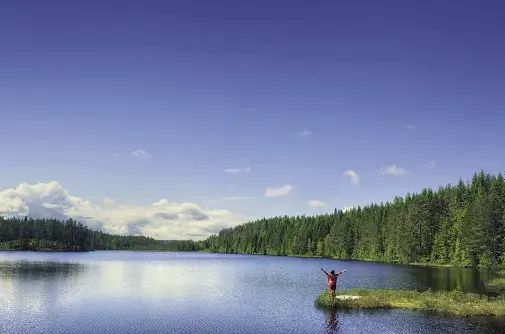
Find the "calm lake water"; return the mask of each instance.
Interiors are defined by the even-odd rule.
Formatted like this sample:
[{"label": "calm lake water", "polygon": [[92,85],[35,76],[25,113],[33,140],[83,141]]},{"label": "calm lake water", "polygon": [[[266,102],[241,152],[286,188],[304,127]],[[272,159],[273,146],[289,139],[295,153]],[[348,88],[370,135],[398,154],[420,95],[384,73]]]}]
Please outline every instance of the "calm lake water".
[{"label": "calm lake water", "polygon": [[111,252],[70,253],[0,252],[0,333],[255,333],[496,333],[505,332],[505,321],[494,318],[461,318],[399,310],[327,312],[315,308],[314,300],[326,287],[326,279],[320,269],[348,269],[339,281],[338,288],[360,287],[426,289],[460,288],[471,291],[482,291],[489,276],[466,269],[428,268],[400,266],[361,262],[259,256],[183,253]]}]

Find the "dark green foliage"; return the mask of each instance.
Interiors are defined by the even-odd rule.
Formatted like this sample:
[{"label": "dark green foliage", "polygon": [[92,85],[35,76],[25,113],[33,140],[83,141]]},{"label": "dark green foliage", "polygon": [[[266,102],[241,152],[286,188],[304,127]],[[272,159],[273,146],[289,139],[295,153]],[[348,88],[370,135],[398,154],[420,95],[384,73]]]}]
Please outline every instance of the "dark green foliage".
[{"label": "dark green foliage", "polygon": [[502,175],[494,176],[482,172],[473,175],[471,182],[466,183],[460,180],[456,186],[440,187],[437,192],[427,188],[416,194],[407,194],[405,198],[397,197],[391,202],[359,207],[346,212],[338,210],[331,214],[320,215],[311,217],[302,216],[265,218],[221,231],[218,235],[212,236],[205,241],[212,252],[301,256],[320,256],[341,259],[352,259],[404,263],[427,263],[464,266],[494,267],[505,263],[503,224],[505,217],[505,182]]},{"label": "dark green foliage", "polygon": [[208,246],[205,242],[195,242],[190,240],[180,241],[162,241],[143,236],[131,236],[115,235],[91,230],[82,224],[71,219],[64,222],[51,219],[42,219],[14,218],[8,219],[0,217],[0,250],[40,250],[67,251],[110,250],[135,250],[158,251],[196,251]]},{"label": "dark green foliage", "polygon": [[271,255],[308,256],[404,263],[414,263],[482,267],[493,267],[505,264],[503,223],[505,219],[505,181],[502,175],[492,176],[481,171],[473,175],[471,182],[464,183],[461,179],[456,186],[441,187],[436,191],[425,189],[417,194],[407,194],[405,198],[397,197],[391,202],[370,205],[346,211],[336,210],[332,213],[309,217],[305,216],[265,218],[223,230],[203,241],[162,241],[147,237],[114,235],[92,230],[71,219],[64,222],[48,219],[0,219],[0,249],[45,249],[79,251],[88,250],[198,251],[203,249],[211,252]]},{"label": "dark green foliage", "polygon": [[64,251],[68,248],[61,242],[57,241],[52,241],[44,239],[23,239],[21,240],[15,240],[0,242],[0,250],[20,250],[43,251]]}]

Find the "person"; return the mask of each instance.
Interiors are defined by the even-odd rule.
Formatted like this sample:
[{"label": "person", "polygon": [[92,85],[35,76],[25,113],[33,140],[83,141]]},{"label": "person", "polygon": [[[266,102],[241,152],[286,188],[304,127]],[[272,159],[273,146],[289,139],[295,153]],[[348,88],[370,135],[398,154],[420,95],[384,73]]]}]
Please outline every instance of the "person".
[{"label": "person", "polygon": [[326,274],[328,282],[328,285],[331,297],[332,296],[334,296],[336,292],[336,285],[338,277],[344,272],[345,272],[345,269],[337,273],[333,270],[329,273],[324,270],[321,268],[322,271]]}]

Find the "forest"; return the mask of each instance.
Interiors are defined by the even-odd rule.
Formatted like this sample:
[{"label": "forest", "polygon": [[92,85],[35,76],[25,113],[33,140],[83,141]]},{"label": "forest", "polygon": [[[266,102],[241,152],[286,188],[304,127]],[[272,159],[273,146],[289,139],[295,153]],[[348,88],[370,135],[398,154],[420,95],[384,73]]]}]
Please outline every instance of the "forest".
[{"label": "forest", "polygon": [[205,243],[198,243],[190,240],[178,241],[165,241],[143,236],[137,236],[115,235],[89,229],[81,223],[71,219],[60,221],[53,219],[5,218],[0,217],[0,250],[25,250],[48,251],[79,251],[102,250],[128,250],[161,251],[195,251],[205,247]]},{"label": "forest", "polygon": [[461,178],[456,185],[448,185],[435,190],[427,188],[418,193],[397,197],[389,202],[358,207],[345,211],[335,209],[333,213],[313,216],[279,217],[261,219],[223,230],[202,241],[165,241],[143,236],[114,235],[89,229],[81,223],[73,220],[61,221],[50,219],[0,218],[0,249],[85,251],[96,250],[194,251],[206,251],[218,253],[228,253],[323,257],[339,259],[348,259],[408,264],[414,263],[474,267],[493,267],[505,265],[505,236],[504,231],[505,209],[505,181],[502,174],[490,175],[482,171],[473,175],[470,181],[464,182]]},{"label": "forest", "polygon": [[505,193],[505,182],[502,174],[490,175],[482,171],[473,175],[471,181],[464,182],[460,179],[456,185],[448,185],[435,190],[427,188],[418,193],[395,198],[389,202],[354,208],[345,212],[335,209],[334,213],[314,216],[306,216],[265,218],[221,231],[205,240],[210,252],[229,253],[326,257],[340,259],[350,259],[407,264],[417,263],[471,267],[492,267],[505,265],[504,247]]}]

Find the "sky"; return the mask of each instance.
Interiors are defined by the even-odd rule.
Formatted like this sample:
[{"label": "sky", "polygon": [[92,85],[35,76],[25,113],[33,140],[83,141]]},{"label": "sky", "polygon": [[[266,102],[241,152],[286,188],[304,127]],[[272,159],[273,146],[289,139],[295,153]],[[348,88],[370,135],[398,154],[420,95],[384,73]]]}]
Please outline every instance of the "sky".
[{"label": "sky", "polygon": [[258,218],[281,215],[314,214],[390,200],[398,196],[465,180],[481,169],[493,175],[504,171],[505,77],[505,3],[501,1],[280,1],[94,1],[2,1],[0,25],[0,216],[78,218],[89,226],[113,233],[140,234],[162,239],[201,239],[224,228]]}]

